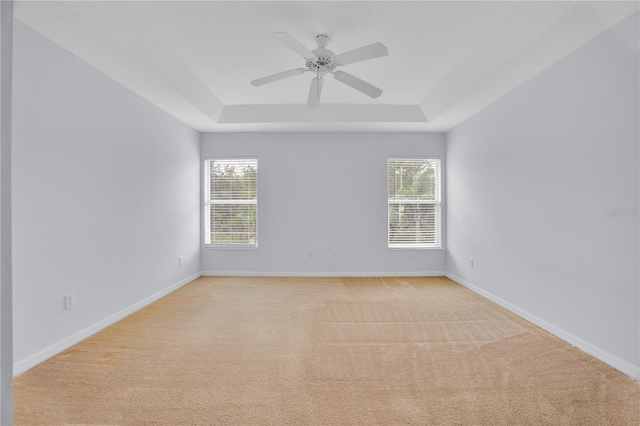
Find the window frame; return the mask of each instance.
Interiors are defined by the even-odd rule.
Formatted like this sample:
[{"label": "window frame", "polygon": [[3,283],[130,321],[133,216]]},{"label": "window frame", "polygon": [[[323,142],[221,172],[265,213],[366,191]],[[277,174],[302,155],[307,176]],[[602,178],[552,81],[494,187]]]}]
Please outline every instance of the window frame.
[{"label": "window frame", "polygon": [[[443,249],[442,210],[442,161],[441,157],[429,156],[423,157],[396,156],[387,158],[387,179],[387,190],[386,194],[387,200],[387,248],[390,250],[424,250]],[[434,200],[405,200],[391,199],[390,194],[389,169],[391,161],[435,161],[435,195]],[[391,242],[391,205],[399,204],[398,200],[403,204],[430,205],[434,205],[434,233],[435,243],[406,243],[400,244]]]},{"label": "window frame", "polygon": [[[258,210],[259,198],[258,183],[259,179],[258,156],[245,156],[219,157],[217,156],[204,158],[203,165],[203,231],[203,236],[204,248],[209,249],[240,250],[258,250],[259,219]],[[211,210],[210,206],[214,204],[227,204],[231,205],[246,204],[251,204],[255,205],[256,214],[255,215],[255,228],[256,242],[244,244],[232,244],[212,243],[207,241],[211,236]],[[211,165],[216,161],[255,161],[256,171],[256,196],[254,200],[226,200],[231,202],[225,203],[221,200],[211,200]]]}]

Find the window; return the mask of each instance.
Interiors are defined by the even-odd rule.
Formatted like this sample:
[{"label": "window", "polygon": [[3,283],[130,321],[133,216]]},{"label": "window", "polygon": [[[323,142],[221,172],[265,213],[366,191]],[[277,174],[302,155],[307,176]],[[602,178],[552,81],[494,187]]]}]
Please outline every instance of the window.
[{"label": "window", "polygon": [[405,159],[390,158],[388,162],[388,244],[389,248],[441,248],[441,240],[440,159],[414,158]]},{"label": "window", "polygon": [[205,180],[204,184],[205,192],[205,244],[214,247],[231,247],[257,248],[257,159],[210,159],[205,161]]}]

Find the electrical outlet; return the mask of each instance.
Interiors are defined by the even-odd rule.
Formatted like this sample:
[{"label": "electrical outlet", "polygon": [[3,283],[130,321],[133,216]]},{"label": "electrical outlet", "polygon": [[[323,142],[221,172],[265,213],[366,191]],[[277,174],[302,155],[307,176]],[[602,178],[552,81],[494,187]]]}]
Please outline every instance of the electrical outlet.
[{"label": "electrical outlet", "polygon": [[333,258],[337,258],[338,257],[337,254],[337,250],[333,250]]},{"label": "electrical outlet", "polygon": [[70,293],[66,295],[65,296],[65,310],[68,310],[74,307],[75,303],[75,298],[74,293]]},{"label": "electrical outlet", "polygon": [[474,260],[475,259],[471,258],[469,260],[469,267],[472,268],[474,267]]},{"label": "electrical outlet", "polygon": [[313,258],[313,251],[309,250],[308,253],[308,258]]},{"label": "electrical outlet", "polygon": [[182,256],[178,256],[178,265],[181,266],[182,266]]}]

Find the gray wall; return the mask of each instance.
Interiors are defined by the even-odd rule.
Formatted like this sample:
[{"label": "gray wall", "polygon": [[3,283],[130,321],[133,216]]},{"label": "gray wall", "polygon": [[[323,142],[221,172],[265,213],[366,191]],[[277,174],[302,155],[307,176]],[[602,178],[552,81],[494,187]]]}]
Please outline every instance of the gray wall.
[{"label": "gray wall", "polygon": [[6,425],[13,424],[13,346],[12,279],[11,192],[11,171],[12,75],[13,1],[0,1],[0,151],[0,181],[1,185],[0,198],[0,424]]},{"label": "gray wall", "polygon": [[[140,303],[200,272],[200,147],[199,134],[22,24],[16,21],[14,39],[14,155],[13,159],[14,275],[14,354],[18,370],[29,367],[135,309]],[[64,294],[75,292],[76,307],[64,311]],[[183,256],[183,266],[178,266],[178,256]]]},{"label": "gray wall", "polygon": [[[639,260],[639,91],[638,16],[637,12],[447,134],[448,223],[447,270],[453,277],[512,309],[635,377],[640,377]],[[475,258],[474,268],[470,267],[468,258]]]},{"label": "gray wall", "polygon": [[[435,156],[444,158],[444,134],[380,133],[251,133],[221,134],[215,133],[202,135],[202,154],[204,158],[258,156],[258,210],[259,248],[255,250],[235,250],[203,249],[202,266],[204,274],[329,275],[408,275],[441,274],[444,269],[444,250],[388,250],[387,242],[387,157]],[[313,258],[308,257],[309,250],[313,251]],[[337,250],[337,258],[333,258],[333,250]]]}]

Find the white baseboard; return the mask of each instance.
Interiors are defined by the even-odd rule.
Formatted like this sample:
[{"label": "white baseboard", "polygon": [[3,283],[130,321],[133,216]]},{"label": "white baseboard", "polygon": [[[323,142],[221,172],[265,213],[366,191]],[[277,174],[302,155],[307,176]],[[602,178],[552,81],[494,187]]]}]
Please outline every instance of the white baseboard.
[{"label": "white baseboard", "polygon": [[165,296],[201,276],[201,273],[196,273],[152,295],[147,297],[120,311],[115,313],[104,319],[57,342],[29,356],[14,363],[13,371],[15,377],[87,338],[126,317]]},{"label": "white baseboard", "polygon": [[391,272],[347,272],[343,271],[327,272],[286,272],[230,271],[202,271],[201,276],[243,276],[288,277],[397,277],[404,277],[421,276],[425,277],[432,276],[445,276],[445,271],[419,271],[403,272],[399,271]]},{"label": "white baseboard", "polygon": [[201,276],[259,276],[308,277],[376,277],[409,276],[445,276],[506,309],[613,367],[634,379],[640,382],[640,367],[632,364],[528,312],[493,294],[474,285],[455,275],[442,271],[384,272],[256,272],[220,271],[205,271],[190,276],[98,322],[55,343],[25,358],[15,362],[13,367],[15,377],[87,338],[165,296]]},{"label": "white baseboard", "polygon": [[461,278],[449,273],[444,273],[445,276],[478,294],[490,300],[513,313],[565,341],[575,347],[604,362],[614,368],[629,376],[636,381],[640,381],[640,367],[632,364],[575,335],[524,310],[487,291],[480,288],[468,282]]},{"label": "white baseboard", "polygon": [[212,271],[197,273],[192,275],[114,314],[47,347],[27,357],[15,362],[13,367],[14,377],[19,375],[98,332],[139,310],[183,286],[201,276],[278,276],[335,277],[396,276],[445,276],[443,271],[386,272],[360,272],[356,273],[334,272],[251,272],[226,271]]}]

